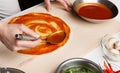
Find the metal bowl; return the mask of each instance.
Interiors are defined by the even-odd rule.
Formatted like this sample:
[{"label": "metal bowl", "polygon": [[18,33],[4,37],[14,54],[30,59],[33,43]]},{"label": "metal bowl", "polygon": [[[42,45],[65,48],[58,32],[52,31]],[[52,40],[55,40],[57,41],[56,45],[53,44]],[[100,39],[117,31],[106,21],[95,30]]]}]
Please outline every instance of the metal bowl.
[{"label": "metal bowl", "polygon": [[[91,22],[101,22],[101,21],[105,21],[113,18],[116,17],[118,15],[118,9],[115,4],[108,0],[76,0],[76,1],[74,1],[74,3],[73,3],[73,8],[74,10],[82,18],[84,19]],[[96,15],[92,15],[92,14],[95,14],[98,13],[98,15],[100,14],[100,11],[98,10],[99,12],[92,12],[95,8],[89,7],[89,4],[98,4],[103,6],[106,7],[111,12],[112,16],[108,18],[105,18],[103,19],[101,18],[101,19],[98,18],[98,19],[97,18],[94,18]],[[93,18],[87,17],[86,16],[82,15],[79,13],[79,9],[80,7],[85,7],[85,6],[88,6],[89,7],[89,10],[86,12],[87,15],[87,12],[90,12],[90,14],[93,16]],[[91,12],[90,11],[91,11]]]},{"label": "metal bowl", "polygon": [[66,73],[63,71],[65,71],[71,68],[82,67],[82,66],[87,68],[93,72],[94,73],[104,73],[101,67],[94,62],[90,60],[83,58],[72,58],[70,59],[69,59],[61,63],[58,67],[55,73]]},{"label": "metal bowl", "polygon": [[5,66],[4,68],[0,68],[0,73],[26,73],[24,71],[14,68],[7,67],[7,69]]}]

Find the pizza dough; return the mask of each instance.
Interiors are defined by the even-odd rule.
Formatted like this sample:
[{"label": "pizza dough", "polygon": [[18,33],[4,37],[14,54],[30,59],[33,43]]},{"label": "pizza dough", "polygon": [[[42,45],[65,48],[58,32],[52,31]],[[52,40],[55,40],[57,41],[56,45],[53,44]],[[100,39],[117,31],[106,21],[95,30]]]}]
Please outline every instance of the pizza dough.
[{"label": "pizza dough", "polygon": [[59,18],[46,13],[43,13],[34,12],[30,13],[23,15],[12,18],[8,23],[11,24],[24,24],[30,28],[31,29],[40,34],[41,38],[40,36],[40,39],[45,40],[48,35],[57,31],[61,31],[61,30],[65,32],[66,33],[66,37],[65,38],[61,43],[57,44],[52,44],[45,42],[39,42],[41,43],[37,46],[33,48],[29,48],[25,50],[19,50],[18,52],[20,53],[34,55],[38,55],[48,53],[53,51],[59,48],[60,47],[61,47],[68,41],[70,34],[70,29],[68,25],[61,19]]}]

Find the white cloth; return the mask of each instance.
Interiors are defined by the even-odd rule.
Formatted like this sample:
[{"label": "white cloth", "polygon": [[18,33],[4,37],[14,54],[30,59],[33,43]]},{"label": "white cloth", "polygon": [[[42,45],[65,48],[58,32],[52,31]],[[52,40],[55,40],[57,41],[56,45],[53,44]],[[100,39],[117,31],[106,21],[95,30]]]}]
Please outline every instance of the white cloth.
[{"label": "white cloth", "polygon": [[0,0],[0,19],[2,19],[9,16],[17,13],[20,12],[20,8],[19,5],[18,0]]}]

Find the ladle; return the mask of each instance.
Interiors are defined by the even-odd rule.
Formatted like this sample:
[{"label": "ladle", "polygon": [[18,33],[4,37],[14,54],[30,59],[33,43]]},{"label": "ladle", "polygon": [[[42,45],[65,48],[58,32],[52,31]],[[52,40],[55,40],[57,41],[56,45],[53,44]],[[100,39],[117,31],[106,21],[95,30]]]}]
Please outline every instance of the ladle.
[{"label": "ladle", "polygon": [[[67,34],[63,31],[57,31],[53,33],[47,36],[48,37],[44,40],[43,41],[53,44],[57,44],[61,42],[65,39],[66,35]],[[17,34],[15,35],[16,39],[21,40],[35,41],[36,40],[40,38],[35,38],[35,37],[23,34]]]}]

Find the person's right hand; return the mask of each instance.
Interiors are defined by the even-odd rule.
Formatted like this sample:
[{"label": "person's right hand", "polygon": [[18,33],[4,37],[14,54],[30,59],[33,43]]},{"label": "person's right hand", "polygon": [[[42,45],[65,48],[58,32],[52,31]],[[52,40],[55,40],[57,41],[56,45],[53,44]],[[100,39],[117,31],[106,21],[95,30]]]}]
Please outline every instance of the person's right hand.
[{"label": "person's right hand", "polygon": [[25,33],[31,36],[38,38],[40,36],[38,34],[31,30],[29,28],[22,24],[7,24],[3,22],[0,22],[0,39],[5,46],[9,49],[13,51],[21,50],[31,48],[36,46],[42,41],[39,39],[35,41],[29,41],[21,40],[17,40],[15,36],[17,34],[21,34]]}]

